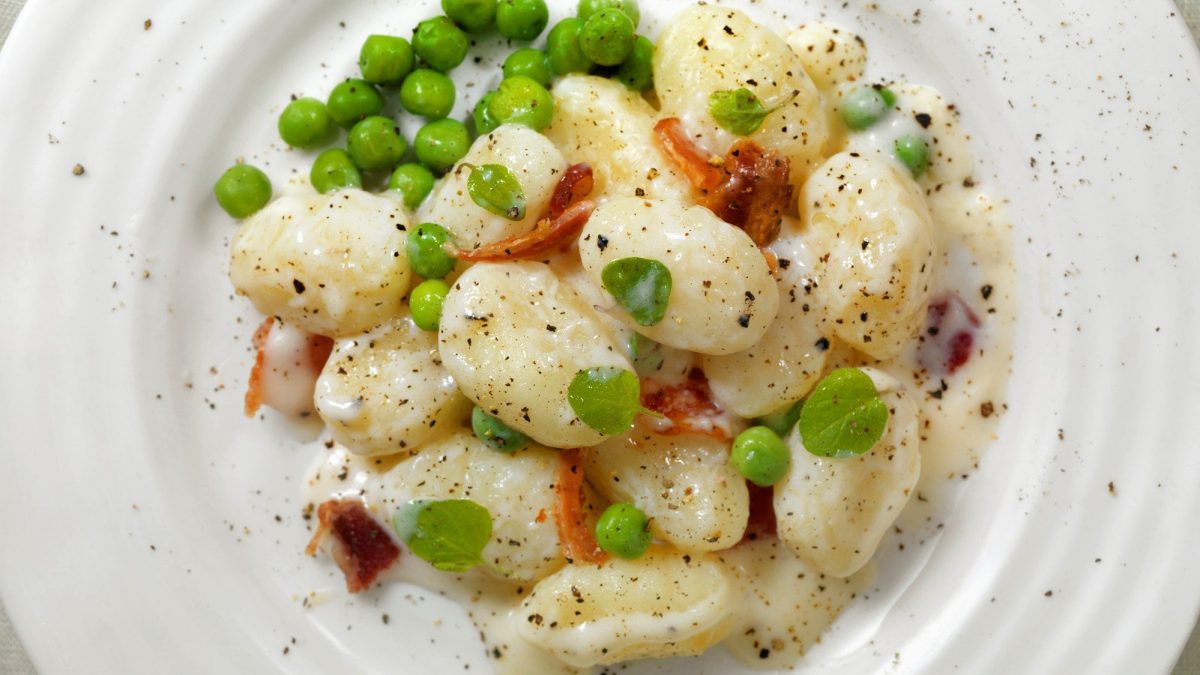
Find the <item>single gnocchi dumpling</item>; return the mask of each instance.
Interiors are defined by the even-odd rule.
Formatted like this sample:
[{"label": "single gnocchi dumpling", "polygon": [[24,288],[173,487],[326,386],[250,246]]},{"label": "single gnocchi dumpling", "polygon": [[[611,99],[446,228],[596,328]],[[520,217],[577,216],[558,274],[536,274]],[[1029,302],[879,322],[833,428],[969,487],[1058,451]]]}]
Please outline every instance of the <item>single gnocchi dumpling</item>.
[{"label": "single gnocchi dumpling", "polygon": [[654,76],[663,117],[679,117],[690,134],[711,152],[723,155],[737,137],[719,126],[709,111],[710,98],[715,92],[749,89],[766,108],[782,107],[767,116],[758,130],[748,137],[769,150],[777,150],[790,160],[793,184],[798,185],[819,162],[829,131],[820,96],[797,56],[784,40],[767,27],[756,23],[740,11],[714,5],[701,5],[686,10],[673,20],[660,37],[654,54]]},{"label": "single gnocchi dumpling", "polygon": [[729,461],[729,443],[702,435],[666,436],[638,429],[630,435],[610,440],[587,454],[585,470],[589,482],[610,501],[632,503],[648,515],[652,534],[683,551],[714,551],[731,547],[743,537],[749,514],[749,498],[745,481]]},{"label": "single gnocchi dumpling", "polygon": [[797,56],[817,88],[823,91],[831,89],[840,84],[857,82],[863,78],[867,62],[867,46],[861,37],[837,26],[821,22],[810,22],[797,27],[787,38],[787,42]]},{"label": "single gnocchi dumpling", "polygon": [[456,430],[424,448],[415,456],[395,466],[388,474],[386,495],[397,507],[414,499],[469,499],[487,508],[492,518],[492,539],[483,550],[482,559],[489,570],[507,578],[520,581],[534,581],[551,574],[565,563],[552,513],[555,501],[555,483],[560,459],[558,453],[543,447],[531,446],[512,454],[495,452],[466,430]]},{"label": "single gnocchi dumpling", "polygon": [[279,198],[242,224],[231,244],[230,277],[238,293],[249,297],[261,314],[277,317],[310,333],[331,337],[355,335],[387,321],[399,311],[410,284],[410,269],[404,251],[408,221],[399,202],[352,188],[325,195],[287,196]]},{"label": "single gnocchi dumpling", "polygon": [[570,163],[588,162],[593,168],[594,198],[641,196],[682,200],[690,197],[691,187],[670,162],[665,160],[655,143],[653,129],[656,113],[646,100],[620,83],[606,78],[586,75],[570,75],[558,81],[554,88],[555,110],[554,121],[544,132],[563,152]]},{"label": "single gnocchi dumpling", "polygon": [[813,455],[805,449],[797,426],[787,438],[792,458],[791,466],[781,481],[775,485],[773,501],[779,537],[799,556],[823,573],[844,578],[857,571],[871,558],[881,539],[905,506],[919,478],[921,461],[919,445],[917,407],[910,394],[897,380],[875,369],[863,368],[873,381],[889,411],[888,423],[883,435],[873,448],[860,456],[847,458],[826,458]]},{"label": "single gnocchi dumpling", "polygon": [[759,340],[774,320],[779,305],[778,291],[763,255],[745,232],[720,220],[708,209],[676,202],[619,197],[597,207],[583,231],[579,243],[580,256],[592,282],[603,288],[602,273],[606,265],[629,256],[652,259],[664,264],[671,274],[672,286],[665,316],[655,325],[641,326],[618,305],[614,310],[624,323],[646,337],[668,346],[708,354],[727,354],[744,350]]},{"label": "single gnocchi dumpling", "polygon": [[819,379],[824,370],[833,333],[815,291],[816,285],[812,257],[794,221],[786,220],[781,235],[770,247],[778,261],[779,310],[774,321],[762,339],[747,349],[733,354],[702,357],[701,364],[716,399],[725,407],[743,417],[757,417],[776,412],[803,398]]},{"label": "single gnocchi dumpling", "polygon": [[[523,125],[510,124],[499,127],[491,133],[476,139],[465,157],[443,177],[418,212],[421,222],[433,222],[441,225],[451,232],[458,247],[469,250],[528,232],[533,229],[538,219],[544,216],[554,189],[568,165],[559,150],[543,135]],[[523,220],[512,220],[487,210],[475,203],[468,191],[468,180],[472,169],[465,165],[481,166],[485,164],[500,164],[509,169],[520,184],[526,199],[526,211]]]},{"label": "single gnocchi dumpling", "polygon": [[841,152],[823,163],[804,186],[799,202],[808,247],[816,260],[817,292],[837,337],[869,356],[882,360],[895,357],[917,333],[923,322],[932,287],[937,252],[931,218],[921,190],[910,177],[886,162]]},{"label": "single gnocchi dumpling", "polygon": [[508,262],[475,264],[456,281],[444,302],[439,333],[439,348],[445,366],[465,394],[487,412],[546,446],[562,448],[586,447],[599,444],[608,437],[580,421],[568,402],[568,387],[579,371],[595,367],[613,367],[634,371],[623,347],[612,338],[591,307],[544,264],[533,262]]},{"label": "single gnocchi dumpling", "polygon": [[459,391],[453,378],[441,363],[435,334],[419,329],[406,310],[403,315],[367,334],[338,341],[317,382],[315,397],[318,413],[328,426],[334,439],[360,455],[382,455],[415,450],[448,428],[466,418],[472,404]]},{"label": "single gnocchi dumpling", "polygon": [[643,557],[630,561],[614,558],[602,565],[570,565],[538,583],[513,616],[520,636],[559,657],[568,665],[582,668],[639,658],[655,658],[698,654],[724,638],[735,621],[738,602],[730,574],[711,554],[682,552],[656,544]]}]

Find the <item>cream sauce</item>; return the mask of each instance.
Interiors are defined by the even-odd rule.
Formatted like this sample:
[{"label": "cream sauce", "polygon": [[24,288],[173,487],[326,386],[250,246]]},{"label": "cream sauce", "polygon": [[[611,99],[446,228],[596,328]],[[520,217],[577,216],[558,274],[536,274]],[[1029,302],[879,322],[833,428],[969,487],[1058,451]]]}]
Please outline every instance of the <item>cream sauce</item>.
[{"label": "cream sauce", "polygon": [[314,411],[314,395],[315,383],[321,371],[313,365],[309,343],[314,338],[311,334],[290,324],[274,322],[263,346],[263,364],[261,384],[261,394],[263,404],[289,417],[306,416]]}]

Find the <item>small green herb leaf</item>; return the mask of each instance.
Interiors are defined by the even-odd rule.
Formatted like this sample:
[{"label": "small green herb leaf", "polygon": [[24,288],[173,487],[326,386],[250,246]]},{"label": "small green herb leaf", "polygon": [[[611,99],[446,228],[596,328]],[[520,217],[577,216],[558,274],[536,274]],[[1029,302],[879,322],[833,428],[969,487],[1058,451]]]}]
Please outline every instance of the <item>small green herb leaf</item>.
[{"label": "small green herb leaf", "polygon": [[469,500],[448,500],[440,501],[414,500],[396,510],[393,517],[393,528],[414,554],[443,571],[462,572],[482,563],[482,551],[490,539],[492,531],[492,520],[487,508]]},{"label": "small green herb leaf", "polygon": [[799,431],[805,448],[816,456],[842,458],[860,455],[871,449],[883,435],[889,416],[888,408],[880,398],[870,377],[861,370],[854,368],[842,368],[832,372],[821,381],[806,400],[799,416]]},{"label": "small green herb leaf", "polygon": [[665,356],[660,344],[634,331],[628,341],[628,350],[635,369],[638,373],[644,375],[661,369],[665,361]]},{"label": "small green herb leaf", "polygon": [[627,431],[637,414],[643,411],[640,401],[640,384],[637,376],[631,372],[617,367],[594,367],[577,372],[568,389],[568,402],[575,413],[585,424],[606,435],[613,435]]},{"label": "small green herb leaf", "polygon": [[610,262],[603,268],[601,276],[604,287],[630,314],[639,325],[652,326],[661,321],[665,315],[672,287],[672,277],[667,267],[657,260],[635,257],[629,257]]},{"label": "small green herb leaf", "polygon": [[709,100],[709,111],[714,119],[723,129],[740,136],[748,136],[757,131],[767,116],[786,105],[800,93],[795,92],[780,104],[770,108],[766,107],[751,90],[743,87],[735,90],[714,91]]},{"label": "small green herb leaf", "polygon": [[464,163],[460,168],[464,167],[472,171],[467,180],[468,193],[476,204],[492,213],[513,220],[523,220],[526,212],[526,199],[521,185],[511,170],[501,164],[484,164],[477,167]]},{"label": "small green herb leaf", "polygon": [[803,400],[756,419],[755,423],[769,428],[782,438],[786,438],[799,419],[804,402]]}]

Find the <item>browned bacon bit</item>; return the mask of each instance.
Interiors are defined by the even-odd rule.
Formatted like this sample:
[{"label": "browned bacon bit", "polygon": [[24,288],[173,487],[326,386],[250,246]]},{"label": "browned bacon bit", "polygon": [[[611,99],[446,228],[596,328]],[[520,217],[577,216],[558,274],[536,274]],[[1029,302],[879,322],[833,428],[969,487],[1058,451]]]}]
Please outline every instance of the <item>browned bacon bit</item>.
[{"label": "browned bacon bit", "polygon": [[918,359],[922,366],[930,372],[952,374],[970,359],[981,322],[973,310],[957,293],[951,292],[934,299],[930,302],[927,313],[925,330],[919,350]]},{"label": "browned bacon bit", "polygon": [[583,228],[595,207],[594,201],[584,200],[574,203],[556,218],[541,218],[530,232],[470,250],[451,250],[452,254],[459,259],[471,262],[491,261],[533,257],[569,243]]},{"label": "browned bacon bit", "polygon": [[560,542],[565,557],[571,562],[603,563],[608,556],[597,542],[592,528],[588,523],[584,500],[583,450],[576,448],[560,450],[560,465],[555,486],[556,496],[553,513]]},{"label": "browned bacon bit", "polygon": [[641,405],[662,415],[672,423],[666,429],[655,429],[659,433],[665,435],[675,435],[689,433],[705,434],[723,441],[731,440],[729,431],[718,423],[724,412],[713,400],[706,376],[700,368],[693,368],[688,374],[687,380],[682,384],[663,387],[648,379],[642,381]]},{"label": "browned bacon bit", "polygon": [[709,208],[720,218],[743,229],[758,246],[766,246],[778,236],[784,214],[792,200],[792,187],[789,181],[790,161],[775,151],[764,151],[762,147],[750,140],[742,139],[734,143],[726,155],[724,165],[727,176],[723,183],[703,196],[701,203]]},{"label": "browned bacon bit", "polygon": [[571,166],[566,170],[556,186],[549,205],[548,217],[555,220],[566,211],[569,206],[585,198],[591,194],[594,184],[593,171],[588,163],[579,163]]},{"label": "browned bacon bit", "polygon": [[664,154],[681,170],[696,189],[706,191],[717,188],[725,179],[725,172],[721,169],[721,157],[706,152],[689,138],[679,118],[670,117],[660,120],[654,127],[655,136]]},{"label": "browned bacon bit", "polygon": [[769,249],[764,247],[759,249],[768,267],[769,271],[773,277],[778,277],[778,272],[780,267],[778,257]]},{"label": "browned bacon bit", "polygon": [[[254,416],[263,404],[271,406],[272,402],[265,399],[266,393],[263,388],[263,379],[266,368],[266,345],[275,320],[269,316],[257,329],[252,339],[252,343],[256,351],[255,361],[250,374],[244,401],[244,414],[248,417]],[[320,373],[333,350],[333,340],[324,336],[310,335],[307,342],[307,351],[308,361],[305,365],[314,373]]]},{"label": "browned bacon bit", "polygon": [[314,555],[326,535],[333,535],[329,553],[345,575],[347,590],[351,593],[357,593],[369,588],[381,573],[390,567],[399,556],[400,550],[386,529],[371,516],[361,501],[357,499],[326,500],[318,509],[319,526],[306,549],[307,555]]},{"label": "browned bacon bit", "polygon": [[749,495],[749,516],[746,530],[742,541],[752,541],[769,536],[775,535],[777,526],[773,503],[773,487],[761,487],[748,481],[746,483]]},{"label": "browned bacon bit", "polygon": [[723,220],[744,229],[757,245],[766,246],[778,236],[783,215],[791,203],[793,189],[790,183],[790,161],[775,151],[767,151],[750,139],[740,139],[733,144],[723,159],[706,152],[689,138],[679,118],[665,118],[655,125],[656,138],[667,157],[682,170],[694,187],[701,192],[699,203],[707,207]]}]

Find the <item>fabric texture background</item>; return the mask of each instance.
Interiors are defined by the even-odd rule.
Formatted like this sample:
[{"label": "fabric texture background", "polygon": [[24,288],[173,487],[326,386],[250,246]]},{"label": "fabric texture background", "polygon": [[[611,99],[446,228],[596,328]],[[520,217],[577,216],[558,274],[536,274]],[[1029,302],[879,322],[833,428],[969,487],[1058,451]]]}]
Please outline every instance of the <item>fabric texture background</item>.
[{"label": "fabric texture background", "polygon": [[[6,614],[2,605],[0,605],[0,675],[36,675],[36,670],[23,649]],[[1200,627],[1193,633],[1178,663],[1173,671],[1173,675],[1200,675]],[[25,0],[0,0],[0,49],[2,49],[6,38]],[[1185,21],[1200,44],[1200,0],[1175,0]]]}]

